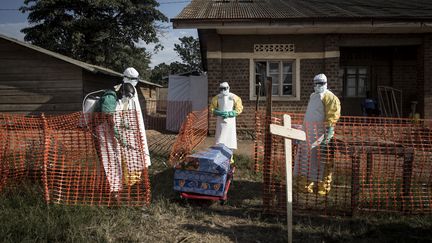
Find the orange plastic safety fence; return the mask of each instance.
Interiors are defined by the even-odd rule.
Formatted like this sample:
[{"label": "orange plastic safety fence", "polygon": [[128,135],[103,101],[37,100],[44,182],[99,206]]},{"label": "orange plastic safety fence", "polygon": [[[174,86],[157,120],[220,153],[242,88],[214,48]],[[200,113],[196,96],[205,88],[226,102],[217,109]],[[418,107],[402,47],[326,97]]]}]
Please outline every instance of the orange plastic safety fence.
[{"label": "orange plastic safety fence", "polygon": [[[291,114],[293,126],[304,130],[307,135],[307,141],[294,143],[293,150],[293,206],[295,210],[315,210],[328,214],[346,214],[372,212],[398,212],[408,214],[432,214],[432,139],[431,120],[416,120],[393,118],[361,117],[341,117],[336,126],[335,135],[331,142],[326,144],[320,141],[325,131],[324,124],[303,123],[303,114]],[[284,138],[277,136],[271,136],[271,141],[264,140],[265,125],[256,126],[257,138],[255,144],[256,154],[255,168],[263,172],[264,182],[263,203],[265,209],[271,212],[285,213],[286,207],[285,167]],[[271,142],[271,156],[269,160],[264,161],[264,148],[266,142]],[[283,113],[273,113],[272,123],[283,125],[282,118]],[[257,120],[264,124],[265,119],[263,115],[257,114]]]},{"label": "orange plastic safety fence", "polygon": [[25,118],[21,116],[5,114],[0,114],[0,191],[7,186],[16,184],[17,181],[20,181],[26,178],[41,178],[41,169],[43,162],[43,151],[42,147],[43,141],[43,123],[41,119],[37,117],[29,117]]},{"label": "orange plastic safety fence", "polygon": [[153,157],[152,158],[157,163],[162,163],[166,165],[167,158],[172,150],[173,145],[177,135],[175,132],[179,130],[180,126],[186,118],[187,114],[190,113],[192,105],[190,101],[178,101],[156,100],[147,100],[141,106],[144,116],[145,129],[147,130],[148,144],[149,149]]},{"label": "orange plastic safety fence", "polygon": [[146,144],[143,127],[139,127],[139,114],[135,111],[129,111],[110,114],[93,113],[89,114],[76,113],[52,116],[26,117],[19,115],[0,114],[0,121],[1,136],[0,141],[0,169],[0,189],[13,184],[29,176],[41,181],[44,189],[44,197],[47,202],[77,205],[118,205],[137,206],[148,205],[150,201],[150,186],[147,165],[150,161]]},{"label": "orange plastic safety fence", "polygon": [[192,154],[192,151],[206,138],[208,131],[208,109],[201,111],[195,111],[188,114],[186,119],[182,125],[179,133],[174,144],[170,155],[169,162],[172,165],[183,160],[186,156]]}]

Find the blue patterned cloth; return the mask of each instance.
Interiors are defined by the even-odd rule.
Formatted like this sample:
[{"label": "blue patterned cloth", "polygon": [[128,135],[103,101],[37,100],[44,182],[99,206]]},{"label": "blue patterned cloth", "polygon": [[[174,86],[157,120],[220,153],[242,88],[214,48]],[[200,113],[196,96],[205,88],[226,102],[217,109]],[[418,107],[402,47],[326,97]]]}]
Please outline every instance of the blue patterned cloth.
[{"label": "blue patterned cloth", "polygon": [[207,195],[214,196],[223,196],[226,184],[227,174],[218,174],[196,171],[180,170],[176,170],[174,174],[174,190],[184,192],[190,192]]},{"label": "blue patterned cloth", "polygon": [[176,169],[174,175],[174,190],[184,192],[190,192],[213,196],[223,196],[228,173],[230,169],[230,162],[232,155],[232,150],[222,144],[218,144],[209,148],[208,150],[198,152],[192,155],[188,156],[188,160],[198,161],[198,167],[194,169]]},{"label": "blue patterned cloth", "polygon": [[217,145],[213,146],[206,150],[198,152],[187,157],[190,158],[197,159],[199,166],[197,169],[197,171],[213,173],[225,174],[229,172],[230,167],[230,163],[232,152],[229,148],[222,144]]}]

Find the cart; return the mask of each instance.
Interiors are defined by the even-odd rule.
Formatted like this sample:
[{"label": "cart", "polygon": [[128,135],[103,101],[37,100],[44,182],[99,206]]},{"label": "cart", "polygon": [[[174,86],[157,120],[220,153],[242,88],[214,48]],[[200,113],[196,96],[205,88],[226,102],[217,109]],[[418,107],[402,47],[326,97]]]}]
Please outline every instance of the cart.
[{"label": "cart", "polygon": [[223,195],[224,196],[214,196],[201,194],[197,193],[187,192],[180,192],[180,198],[185,199],[198,199],[202,200],[219,201],[221,205],[225,204],[227,200],[227,193],[230,187],[230,185],[233,179],[233,175],[235,171],[235,167],[233,166],[228,173]]}]

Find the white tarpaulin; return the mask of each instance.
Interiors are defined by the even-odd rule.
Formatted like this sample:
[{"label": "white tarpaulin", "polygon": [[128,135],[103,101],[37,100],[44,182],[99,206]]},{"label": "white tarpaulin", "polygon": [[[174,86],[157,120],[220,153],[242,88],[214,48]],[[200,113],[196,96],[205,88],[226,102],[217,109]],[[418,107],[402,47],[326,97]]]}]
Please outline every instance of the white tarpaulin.
[{"label": "white tarpaulin", "polygon": [[170,75],[169,77],[167,103],[167,112],[166,129],[170,131],[178,132],[188,113],[192,111],[200,111],[205,109],[208,104],[208,83],[206,75],[195,76],[193,75],[186,76],[182,75]]}]

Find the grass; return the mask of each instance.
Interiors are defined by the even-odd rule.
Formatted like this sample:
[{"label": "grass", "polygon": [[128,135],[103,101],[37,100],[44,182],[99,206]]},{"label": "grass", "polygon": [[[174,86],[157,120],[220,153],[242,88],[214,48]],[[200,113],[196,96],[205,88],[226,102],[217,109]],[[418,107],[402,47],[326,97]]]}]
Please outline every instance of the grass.
[{"label": "grass", "polygon": [[[153,198],[151,206],[147,208],[65,206],[61,205],[46,205],[42,198],[42,191],[38,183],[28,182],[17,185],[17,189],[6,188],[0,196],[0,238],[2,242],[286,242],[286,222],[284,216],[264,215],[261,210],[261,177],[250,170],[252,161],[245,157],[236,157],[237,169],[234,182],[230,190],[227,204],[222,206],[217,203],[191,201],[187,202],[180,200],[177,193],[172,190],[172,169],[165,166],[163,157],[154,158],[150,173],[151,177]],[[328,217],[310,214],[294,213],[293,240],[297,242],[429,242],[432,237],[432,216],[402,216],[382,215],[357,216],[353,218],[341,217]]]}]

